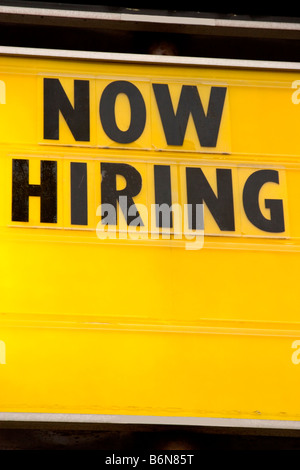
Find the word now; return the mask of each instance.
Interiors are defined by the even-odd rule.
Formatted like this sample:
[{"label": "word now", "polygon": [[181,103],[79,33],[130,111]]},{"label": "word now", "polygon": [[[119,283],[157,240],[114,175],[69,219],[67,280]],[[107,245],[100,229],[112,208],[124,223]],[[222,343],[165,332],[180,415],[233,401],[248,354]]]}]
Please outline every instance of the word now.
[{"label": "word now", "polygon": [[[152,83],[152,89],[154,94],[167,144],[175,146],[183,146],[184,139],[189,118],[192,117],[200,144],[204,147],[216,147],[227,88],[211,86],[208,107],[205,113],[197,86],[189,85],[182,85],[178,105],[175,113],[168,84]],[[102,93],[99,102],[99,113],[101,124],[105,133],[111,140],[120,144],[127,144],[136,141],[144,132],[148,112],[143,95],[139,89],[134,83],[124,80],[117,80],[108,84]],[[74,80],[74,107],[71,103],[59,79],[55,78],[44,78],[44,139],[51,140],[60,140],[59,120],[62,115],[73,136],[75,141],[86,142],[90,141],[90,80]],[[120,128],[116,114],[116,101],[119,95],[126,95],[130,108],[130,123],[126,130]]]}]

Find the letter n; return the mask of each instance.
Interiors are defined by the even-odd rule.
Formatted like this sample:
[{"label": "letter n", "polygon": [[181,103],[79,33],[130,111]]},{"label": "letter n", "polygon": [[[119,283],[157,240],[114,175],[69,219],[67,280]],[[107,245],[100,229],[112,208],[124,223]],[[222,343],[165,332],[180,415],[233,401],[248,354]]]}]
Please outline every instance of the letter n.
[{"label": "letter n", "polygon": [[216,169],[217,189],[217,195],[214,193],[201,168],[193,168],[186,168],[187,188],[187,196],[188,202],[191,206],[191,214],[192,218],[189,222],[189,228],[196,230],[195,216],[195,212],[197,204],[206,204],[221,231],[235,231],[234,212],[233,194],[231,169]]},{"label": "letter n", "polygon": [[44,139],[55,140],[59,140],[59,119],[61,114],[65,120],[73,136],[76,141],[90,141],[90,127],[89,104],[89,81],[83,80],[74,80],[74,107],[72,106],[59,80],[60,79],[44,78]]}]

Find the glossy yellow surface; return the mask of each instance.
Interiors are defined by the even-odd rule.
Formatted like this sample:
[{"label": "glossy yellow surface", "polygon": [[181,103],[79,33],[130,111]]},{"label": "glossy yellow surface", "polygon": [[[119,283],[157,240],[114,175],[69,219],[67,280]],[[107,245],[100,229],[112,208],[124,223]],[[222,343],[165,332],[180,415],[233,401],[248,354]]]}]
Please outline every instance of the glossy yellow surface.
[{"label": "glossy yellow surface", "polygon": [[[300,108],[297,83],[300,73],[119,63],[0,57],[0,412],[75,413],[297,420],[300,416],[298,391],[300,378],[300,308],[299,304],[300,222]],[[173,202],[183,207],[187,200],[185,168],[201,168],[216,195],[216,169],[231,169],[235,231],[220,230],[208,207],[204,206],[204,237],[199,245],[184,237],[151,237],[148,226],[136,236],[125,235],[117,225],[114,238],[98,232],[100,217],[97,209],[101,203],[101,166],[103,162],[130,164],[141,174],[143,185],[134,202],[149,209],[154,200],[153,165],[170,165]],[[223,87],[227,90],[217,144],[214,148],[201,147],[192,119],[188,122],[183,146],[167,145],[151,83],[168,84],[175,110],[182,85],[196,86],[203,105],[207,109],[211,87]],[[59,122],[59,141],[43,139],[43,79],[58,78],[72,104],[75,80],[88,80],[90,85],[90,141],[76,141],[62,115]],[[112,141],[104,131],[99,116],[99,103],[106,86],[117,80],[129,81],[139,89],[145,103],[146,121],[144,131],[136,141],[125,144]],[[57,223],[40,223],[40,197],[30,197],[28,222],[12,221],[12,163],[14,159],[29,160],[30,184],[40,185],[40,161],[57,161]],[[270,215],[263,202],[267,199],[282,201],[285,225],[280,233],[268,233],[256,227],[246,216],[243,205],[243,190],[250,175],[263,169],[277,171],[279,184],[266,183],[259,194],[261,211],[267,219]],[[70,162],[86,162],[88,181],[88,225],[80,226],[70,223]],[[130,107],[125,95],[119,95],[115,107],[117,126],[125,131],[130,124]],[[121,189],[124,182],[121,176],[117,183]]]}]

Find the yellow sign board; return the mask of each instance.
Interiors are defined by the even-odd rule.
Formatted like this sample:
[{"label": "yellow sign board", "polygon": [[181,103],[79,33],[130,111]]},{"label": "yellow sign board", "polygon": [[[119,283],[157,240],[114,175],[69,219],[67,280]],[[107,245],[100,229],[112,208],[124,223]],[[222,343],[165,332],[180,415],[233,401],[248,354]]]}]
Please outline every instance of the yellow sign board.
[{"label": "yellow sign board", "polygon": [[189,66],[97,60],[85,61],[53,58],[1,56],[0,61],[0,300],[0,419],[11,414],[106,415],[171,418],[229,418],[268,421],[297,422],[300,416],[298,389],[300,369],[300,310],[298,298],[298,276],[300,257],[300,145],[300,72],[227,67]]}]

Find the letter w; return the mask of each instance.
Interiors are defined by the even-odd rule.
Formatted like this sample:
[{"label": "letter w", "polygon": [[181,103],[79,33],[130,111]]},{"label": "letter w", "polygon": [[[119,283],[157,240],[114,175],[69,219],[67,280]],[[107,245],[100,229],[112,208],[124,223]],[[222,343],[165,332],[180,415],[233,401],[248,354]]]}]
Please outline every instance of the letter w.
[{"label": "letter w", "polygon": [[182,87],[176,114],[175,114],[171,100],[169,88],[167,84],[153,84],[153,88],[165,134],[168,145],[182,146],[183,144],[189,117],[192,114],[199,141],[201,146],[206,147],[216,147],[219,130],[224,104],[227,89],[224,87],[212,87],[211,90],[207,114],[205,115],[200,97],[196,86],[184,85]]}]

